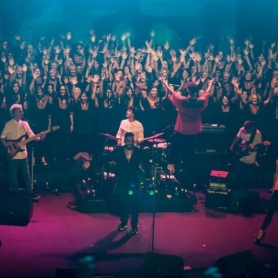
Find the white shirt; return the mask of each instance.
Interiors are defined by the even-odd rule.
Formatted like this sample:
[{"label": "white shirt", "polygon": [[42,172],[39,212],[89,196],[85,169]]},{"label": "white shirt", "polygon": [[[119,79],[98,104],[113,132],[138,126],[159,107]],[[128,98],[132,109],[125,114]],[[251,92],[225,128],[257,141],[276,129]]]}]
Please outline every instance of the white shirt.
[{"label": "white shirt", "polygon": [[[134,139],[137,143],[138,139],[144,139],[144,130],[143,126],[138,120],[130,121],[127,119],[121,121],[119,129],[117,133],[116,137],[120,139],[122,143],[123,146],[124,144],[125,133],[130,132],[134,134]],[[137,145],[136,143],[134,144]]]},{"label": "white shirt", "polygon": [[[255,162],[256,160],[256,156],[257,152],[255,150],[254,152],[250,152],[250,154],[241,158],[240,161],[241,161],[247,164],[251,164]],[[247,133],[244,128],[243,126],[239,131],[237,135],[237,137],[242,139],[244,141],[241,143],[245,143],[247,141],[249,141],[252,133]],[[257,128],[256,131],[256,133],[253,142],[250,142],[250,145],[254,145],[262,143],[262,137],[260,132]]]},{"label": "white shirt", "polygon": [[[1,135],[2,140],[3,139],[10,140],[16,140],[27,133],[29,137],[35,136],[29,125],[27,122],[19,120],[19,122],[13,119],[6,123]],[[21,148],[25,150],[23,152],[19,152],[12,158],[15,159],[23,159],[27,157],[27,152],[26,145],[22,145]],[[25,141],[25,138],[21,139]]]}]

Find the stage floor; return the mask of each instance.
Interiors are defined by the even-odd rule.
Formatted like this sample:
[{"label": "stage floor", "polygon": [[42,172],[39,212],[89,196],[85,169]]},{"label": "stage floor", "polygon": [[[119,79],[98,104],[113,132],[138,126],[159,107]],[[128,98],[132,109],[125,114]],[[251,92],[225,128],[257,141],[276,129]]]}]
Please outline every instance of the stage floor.
[{"label": "stage floor", "polygon": [[[59,268],[76,267],[79,257],[85,254],[94,255],[97,261],[95,270],[100,274],[106,274],[131,270],[141,270],[144,260],[143,255],[151,250],[151,238],[152,214],[148,213],[140,214],[139,223],[139,233],[131,238],[126,232],[118,233],[117,228],[119,221],[117,217],[107,214],[86,214],[66,208],[68,201],[72,199],[72,194],[64,193],[59,196],[48,194],[42,194],[39,203],[34,203],[34,215],[28,227],[0,226],[0,236],[2,243],[0,250],[0,277],[53,277],[57,266]],[[253,240],[266,214],[255,214],[247,216],[216,211],[204,208],[204,197],[203,193],[197,193],[198,203],[194,212],[176,213],[157,213],[155,221],[155,252],[162,254],[169,254],[183,257],[185,266],[189,266],[194,269],[208,267],[224,256],[246,250],[251,250],[256,259],[260,262],[277,260],[278,254],[278,214],[274,215],[273,221],[266,232],[265,245],[261,246],[255,246]],[[262,205],[266,206],[270,196],[265,190],[261,190]]]}]

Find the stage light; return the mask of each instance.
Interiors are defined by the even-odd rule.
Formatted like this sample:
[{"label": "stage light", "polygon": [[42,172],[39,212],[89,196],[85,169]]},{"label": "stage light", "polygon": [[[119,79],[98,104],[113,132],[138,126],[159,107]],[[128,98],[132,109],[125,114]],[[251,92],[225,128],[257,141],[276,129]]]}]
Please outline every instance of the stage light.
[{"label": "stage light", "polygon": [[128,193],[129,195],[133,195],[134,191],[133,193],[133,190],[129,190]]}]

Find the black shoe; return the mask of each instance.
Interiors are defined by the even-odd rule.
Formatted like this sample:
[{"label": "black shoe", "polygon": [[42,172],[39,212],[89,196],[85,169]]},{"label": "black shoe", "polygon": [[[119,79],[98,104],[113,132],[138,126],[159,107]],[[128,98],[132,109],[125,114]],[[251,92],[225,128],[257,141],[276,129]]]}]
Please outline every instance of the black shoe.
[{"label": "black shoe", "polygon": [[122,225],[121,223],[118,227],[118,231],[121,232],[123,232],[127,227],[127,225]]},{"label": "black shoe", "polygon": [[132,228],[131,233],[131,235],[136,235],[138,232],[138,228],[136,227],[137,228]]},{"label": "black shoe", "polygon": [[34,193],[30,195],[31,198],[33,202],[39,202],[39,200],[37,200],[41,197],[39,195],[35,195]]},{"label": "black shoe", "polygon": [[71,206],[77,206],[77,201],[75,200],[71,201],[70,200],[68,204]]},{"label": "black shoe", "polygon": [[261,244],[261,240],[262,242],[266,234],[265,233],[264,231],[262,235],[260,238],[256,238],[254,241],[255,246],[256,245],[260,245]]}]

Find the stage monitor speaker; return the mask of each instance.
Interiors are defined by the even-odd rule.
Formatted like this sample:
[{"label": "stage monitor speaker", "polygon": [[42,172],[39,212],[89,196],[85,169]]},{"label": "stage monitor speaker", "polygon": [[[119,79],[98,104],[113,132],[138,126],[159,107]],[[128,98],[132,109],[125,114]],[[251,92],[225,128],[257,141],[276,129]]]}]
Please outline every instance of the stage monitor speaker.
[{"label": "stage monitor speaker", "polygon": [[183,277],[183,260],[182,258],[178,256],[170,255],[156,254],[150,253],[151,254],[147,254],[144,267],[144,275],[147,277]]},{"label": "stage monitor speaker", "polygon": [[79,277],[79,273],[78,268],[56,268],[55,271],[55,278],[66,278],[64,277],[71,278],[77,278]]},{"label": "stage monitor speaker", "polygon": [[223,275],[223,277],[227,278],[244,277],[256,277],[257,269],[257,263],[251,251],[247,250],[242,252],[237,253],[220,258],[215,264]]},{"label": "stage monitor speaker", "polygon": [[32,200],[29,196],[11,195],[0,195],[0,225],[24,226],[28,225],[32,217],[33,213],[33,204]]},{"label": "stage monitor speaker", "polygon": [[244,190],[246,191],[232,191],[230,201],[230,208],[231,212],[236,213],[254,213],[259,212],[261,211],[260,202],[260,196],[259,192],[255,191],[250,191]]}]

